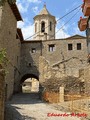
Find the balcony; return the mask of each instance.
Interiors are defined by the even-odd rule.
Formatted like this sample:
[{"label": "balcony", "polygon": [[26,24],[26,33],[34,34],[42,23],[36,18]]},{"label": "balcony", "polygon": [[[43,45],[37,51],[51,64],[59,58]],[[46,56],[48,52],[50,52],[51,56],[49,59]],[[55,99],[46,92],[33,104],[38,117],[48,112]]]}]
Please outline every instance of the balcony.
[{"label": "balcony", "polygon": [[87,26],[87,24],[88,18],[80,18],[80,21],[78,22],[78,26],[80,30],[81,31],[82,31],[86,30]]},{"label": "balcony", "polygon": [[90,16],[90,0],[84,0],[84,2],[82,6],[82,9],[84,16]]}]

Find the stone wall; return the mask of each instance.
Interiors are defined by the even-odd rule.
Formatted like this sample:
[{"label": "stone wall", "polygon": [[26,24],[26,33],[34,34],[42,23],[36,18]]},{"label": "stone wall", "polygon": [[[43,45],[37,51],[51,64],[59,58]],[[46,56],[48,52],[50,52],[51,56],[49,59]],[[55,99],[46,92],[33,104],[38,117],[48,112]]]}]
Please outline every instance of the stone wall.
[{"label": "stone wall", "polygon": [[2,10],[2,6],[0,6],[0,25],[1,27],[1,22]]},{"label": "stone wall", "polygon": [[[5,78],[6,88],[6,92],[7,98],[11,98],[10,97],[12,94],[14,90],[14,84],[15,84],[14,80],[17,79],[18,81],[19,77],[18,79],[19,71],[18,73],[20,65],[19,61],[20,57],[20,43],[19,39],[16,39],[17,27],[17,21],[11,9],[9,4],[6,1],[4,5],[2,8],[2,14],[1,19],[0,23],[1,21],[0,32],[0,49],[5,48],[6,50],[7,56],[6,56],[9,61],[9,62],[6,69],[8,73],[7,73]],[[17,71],[17,75],[16,73]]]},{"label": "stone wall", "polygon": [[[30,42],[26,43],[22,43],[21,50],[21,73],[23,77],[25,74],[33,74],[39,77],[39,58],[41,55],[41,43],[39,42],[31,42],[33,43]],[[34,53],[32,53],[32,49],[35,48],[36,50],[36,52]]]},{"label": "stone wall", "polygon": [[[63,94],[68,95],[67,97],[66,95],[65,100],[71,100],[70,95],[78,95],[82,96],[82,95],[87,93],[88,94],[89,94],[89,90],[90,82],[89,77],[90,79],[90,72],[89,67],[86,66],[86,69],[85,67],[81,69],[77,69],[73,68],[71,69],[69,68],[65,70],[63,66],[63,63],[58,65],[61,66],[62,64],[62,67],[56,68],[56,66],[51,66],[47,60],[43,57],[41,56],[39,59],[40,62],[39,67],[40,74],[39,79],[41,85],[45,88],[44,91],[44,92],[48,91],[48,95],[53,97],[52,92],[56,93],[55,95],[56,97],[59,93],[59,87],[64,87],[64,91],[65,93]],[[59,98],[57,96],[56,98],[56,103]],[[71,71],[74,70],[73,72]],[[53,98],[52,101],[54,100]],[[51,100],[50,98],[50,102]]]},{"label": "stone wall", "polygon": [[[57,72],[57,76],[59,77],[61,75],[60,72],[61,71],[63,75],[64,73],[69,75],[70,76],[71,74],[77,77],[79,76],[79,74],[78,70],[87,66],[87,45],[86,38],[81,36],[76,35],[76,36],[69,38],[65,39],[51,40],[39,41],[32,40],[34,41],[26,41],[22,42],[22,49],[21,60],[22,58],[21,65],[22,70],[21,68],[22,75],[27,73],[27,72],[31,74],[32,73],[36,74],[38,77],[40,73],[41,74],[39,70],[39,65],[43,63],[39,62],[39,57],[42,56],[44,57],[46,61],[50,64],[50,66],[57,70],[58,69],[60,69],[58,74]],[[55,45],[55,50],[53,51],[49,51],[49,45]],[[81,50],[77,50],[77,43],[81,43]],[[73,50],[68,50],[68,44],[72,44],[73,48]],[[33,53],[32,51],[33,47],[36,51]],[[50,77],[50,72],[49,75]],[[44,73],[45,75],[45,72]]]},{"label": "stone wall", "polygon": [[[65,66],[67,66],[69,68],[79,68],[83,66],[85,66],[87,59],[87,45],[86,38],[78,38],[78,36],[74,36],[76,37],[72,37],[72,39],[70,38],[66,39],[52,40],[43,41],[42,44],[42,57],[43,55],[48,62],[49,60],[50,65],[54,65],[60,62],[65,61],[67,62],[65,62]],[[49,49],[49,45],[51,45],[54,44],[55,46],[55,50],[50,52]],[[77,43],[81,43],[81,50],[77,50]],[[72,46],[73,50],[68,50],[68,44],[72,44],[73,48]]]},{"label": "stone wall", "polygon": [[39,65],[40,77],[39,75],[40,83],[46,82],[44,81],[47,80],[51,78],[57,78],[57,79],[69,76],[78,77],[79,77],[79,69],[77,68],[78,69],[74,68],[68,68],[68,66],[65,70],[64,66],[64,63],[59,63],[58,66],[51,66],[47,60],[43,57],[41,56],[39,59],[40,64]]},{"label": "stone wall", "polygon": [[80,70],[80,78],[84,83],[85,81],[85,95],[88,96],[90,95],[90,65],[87,65],[89,66],[85,68]]},{"label": "stone wall", "polygon": [[51,92],[49,91],[50,92],[45,91],[47,92],[44,92],[43,96],[43,100],[50,103],[58,103],[59,101],[59,93]]}]

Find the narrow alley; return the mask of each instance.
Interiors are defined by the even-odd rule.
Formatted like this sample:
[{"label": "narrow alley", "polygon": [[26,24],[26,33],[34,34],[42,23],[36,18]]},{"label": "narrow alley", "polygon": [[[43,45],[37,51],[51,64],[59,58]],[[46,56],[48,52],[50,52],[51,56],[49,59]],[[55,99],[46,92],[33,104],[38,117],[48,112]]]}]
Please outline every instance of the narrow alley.
[{"label": "narrow alley", "polygon": [[[8,110],[6,116],[7,120],[9,119],[10,120],[80,120],[80,118],[78,118],[70,116],[70,113],[63,112],[59,110],[52,104],[45,103],[40,100],[38,96],[38,93],[21,93],[23,94],[18,94],[14,95],[12,99],[9,102],[8,100],[7,107]],[[59,114],[61,116],[49,116],[49,113]],[[65,114],[67,115],[69,114],[69,116],[65,116]],[[9,116],[9,114],[11,114],[12,112],[12,115]],[[62,117],[61,115],[62,113]]]}]

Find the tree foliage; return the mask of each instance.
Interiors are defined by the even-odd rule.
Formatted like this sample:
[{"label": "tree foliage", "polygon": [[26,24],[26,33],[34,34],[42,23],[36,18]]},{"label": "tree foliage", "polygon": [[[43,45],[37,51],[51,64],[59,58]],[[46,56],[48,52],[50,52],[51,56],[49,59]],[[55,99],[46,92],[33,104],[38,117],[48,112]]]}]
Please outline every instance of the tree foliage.
[{"label": "tree foliage", "polygon": [[1,65],[6,64],[6,60],[7,62],[6,57],[6,51],[7,50],[4,49],[0,50],[0,63]]}]

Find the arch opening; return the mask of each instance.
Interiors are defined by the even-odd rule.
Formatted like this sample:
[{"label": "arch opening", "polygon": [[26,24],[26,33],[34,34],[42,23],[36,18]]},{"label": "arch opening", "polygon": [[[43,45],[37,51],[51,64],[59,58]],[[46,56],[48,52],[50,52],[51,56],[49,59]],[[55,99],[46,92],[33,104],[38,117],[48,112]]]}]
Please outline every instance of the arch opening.
[{"label": "arch opening", "polygon": [[41,32],[45,32],[45,23],[46,22],[42,21],[41,26]]},{"label": "arch opening", "polygon": [[39,91],[39,81],[38,77],[32,74],[27,74],[23,76],[20,82],[21,90],[22,93],[38,93]]},{"label": "arch opening", "polygon": [[50,31],[52,31],[52,22],[50,20]]}]

